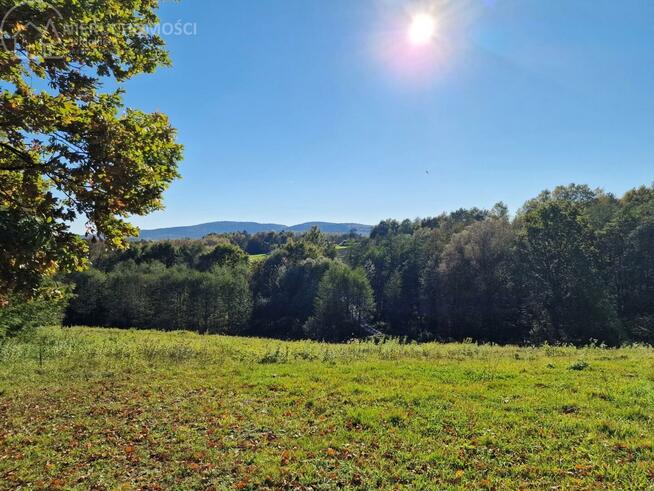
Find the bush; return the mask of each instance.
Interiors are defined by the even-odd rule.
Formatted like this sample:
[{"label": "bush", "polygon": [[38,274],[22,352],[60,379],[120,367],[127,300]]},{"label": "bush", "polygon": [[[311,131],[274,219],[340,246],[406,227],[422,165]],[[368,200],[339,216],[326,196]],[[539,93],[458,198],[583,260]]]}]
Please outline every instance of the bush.
[{"label": "bush", "polygon": [[587,362],[583,361],[577,361],[572,364],[569,367],[570,370],[581,371],[588,369],[590,366]]}]

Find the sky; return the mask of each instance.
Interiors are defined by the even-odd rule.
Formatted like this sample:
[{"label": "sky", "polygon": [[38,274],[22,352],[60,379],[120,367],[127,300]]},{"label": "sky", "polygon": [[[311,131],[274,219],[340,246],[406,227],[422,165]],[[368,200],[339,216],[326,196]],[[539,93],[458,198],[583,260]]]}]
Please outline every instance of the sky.
[{"label": "sky", "polygon": [[[489,207],[501,200],[513,211],[544,189],[573,182],[603,188],[618,195],[630,188],[654,182],[654,3],[650,0],[487,0],[416,1],[382,0],[186,0],[163,3],[160,12],[162,23],[194,23],[193,33],[164,35],[174,66],[128,81],[126,101],[130,107],[167,113],[185,147],[181,176],[165,194],[166,210],[134,219],[134,223],[146,229],[225,220],[269,222],[291,224],[316,220],[373,224],[385,218],[410,218],[430,216],[462,207]],[[426,12],[434,20],[435,32],[426,44],[414,45],[408,36],[413,16]]]}]

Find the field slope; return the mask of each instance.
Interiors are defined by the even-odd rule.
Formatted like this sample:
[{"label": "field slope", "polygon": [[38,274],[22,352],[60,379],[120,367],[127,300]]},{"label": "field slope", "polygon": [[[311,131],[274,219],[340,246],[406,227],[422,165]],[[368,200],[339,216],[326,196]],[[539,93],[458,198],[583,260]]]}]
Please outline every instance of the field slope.
[{"label": "field slope", "polygon": [[403,345],[397,343],[336,345],[203,336],[186,333],[162,333],[75,328],[42,330],[31,342],[10,341],[0,347],[0,489],[486,489],[647,489],[654,484],[654,350],[641,347],[614,350],[543,347],[538,349],[451,344]]}]

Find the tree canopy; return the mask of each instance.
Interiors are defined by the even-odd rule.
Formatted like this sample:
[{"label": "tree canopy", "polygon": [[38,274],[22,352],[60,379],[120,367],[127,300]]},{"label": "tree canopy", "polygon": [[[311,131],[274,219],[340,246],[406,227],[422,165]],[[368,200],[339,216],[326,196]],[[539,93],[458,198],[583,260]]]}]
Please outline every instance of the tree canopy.
[{"label": "tree canopy", "polygon": [[10,292],[30,297],[37,292],[43,278],[60,271],[78,270],[85,267],[88,249],[86,242],[70,230],[71,222],[80,218],[87,221],[87,236],[103,238],[111,247],[125,247],[126,238],[138,232],[128,221],[130,215],[144,215],[162,207],[161,195],[170,182],[178,177],[177,166],[182,157],[182,147],[176,141],[176,134],[165,114],[147,113],[124,106],[122,83],[137,74],[153,72],[156,68],[170,63],[163,41],[156,33],[158,0],[106,0],[102,2],[83,2],[30,0],[19,4],[13,0],[0,0],[0,15],[4,18],[0,34],[5,49],[0,50],[0,288],[0,300],[6,301]]},{"label": "tree canopy", "polygon": [[513,217],[501,203],[490,209],[459,210],[420,220],[384,220],[370,237],[349,238],[336,249],[333,238],[316,229],[304,234],[265,239],[273,248],[266,257],[247,257],[237,244],[249,244],[249,238],[243,234],[214,235],[198,241],[136,242],[127,251],[110,251],[100,244],[93,246],[94,269],[71,277],[77,295],[68,308],[66,322],[80,324],[171,329],[180,328],[289,339],[307,338],[340,341],[377,332],[419,340],[466,340],[505,343],[569,343],[581,345],[597,340],[614,346],[626,342],[654,342],[654,263],[651,252],[654,245],[654,187],[633,189],[620,198],[586,186],[570,185],[546,191],[526,203]]}]

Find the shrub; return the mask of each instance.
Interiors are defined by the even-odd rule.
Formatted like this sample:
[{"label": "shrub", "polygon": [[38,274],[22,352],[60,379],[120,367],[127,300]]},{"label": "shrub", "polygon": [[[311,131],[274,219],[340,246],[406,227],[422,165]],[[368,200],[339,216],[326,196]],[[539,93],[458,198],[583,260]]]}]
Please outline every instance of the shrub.
[{"label": "shrub", "polygon": [[570,371],[571,370],[580,371],[588,369],[590,366],[587,362],[583,361],[578,361],[569,366]]}]

